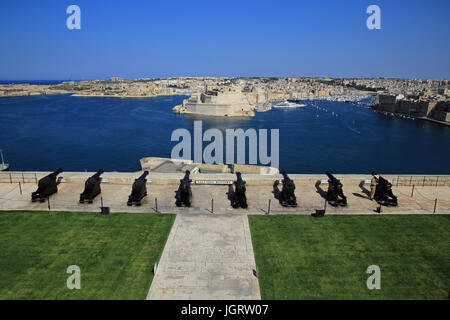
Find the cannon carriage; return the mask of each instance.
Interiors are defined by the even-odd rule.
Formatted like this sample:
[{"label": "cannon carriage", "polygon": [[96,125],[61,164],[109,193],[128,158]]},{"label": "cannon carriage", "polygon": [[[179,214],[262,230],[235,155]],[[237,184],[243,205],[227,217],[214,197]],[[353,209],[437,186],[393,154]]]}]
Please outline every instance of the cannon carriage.
[{"label": "cannon carriage", "polygon": [[282,189],[279,200],[280,204],[285,207],[297,207],[297,203],[295,193],[294,194],[295,189],[295,185],[292,179],[289,178],[286,172],[282,172],[283,177],[282,184]]},{"label": "cannon carriage", "polygon": [[101,193],[101,189],[100,185],[102,180],[101,176],[104,172],[101,168],[97,173],[87,179],[85,183],[85,187],[84,192],[80,194],[80,198],[79,203],[83,203],[87,202],[91,204],[96,196]]},{"label": "cannon carriage", "polygon": [[59,169],[48,175],[42,178],[38,181],[38,189],[34,192],[32,192],[31,197],[31,201],[33,202],[38,201],[43,202],[50,196],[58,191],[58,187],[57,186],[59,182],[57,180],[57,176],[64,171],[60,167]]},{"label": "cannon carriage", "polygon": [[397,197],[393,194],[392,189],[392,184],[386,179],[378,175],[374,198],[378,203],[387,206],[397,206],[398,202]]},{"label": "cannon carriage", "polygon": [[245,184],[247,183],[243,180],[240,172],[236,172],[237,179],[234,183],[235,187],[235,189],[232,200],[232,207],[234,208],[238,208],[240,207],[245,209],[249,206],[247,204],[246,193],[246,189]]},{"label": "cannon carriage", "polygon": [[192,180],[190,178],[190,171],[186,169],[185,175],[183,179],[180,179],[180,184],[176,194],[176,206],[179,207],[183,206],[188,207],[192,206],[191,205],[191,196],[192,198],[191,184]]},{"label": "cannon carriage", "polygon": [[328,182],[328,188],[326,198],[329,204],[333,206],[347,206],[347,199],[343,192],[343,186],[340,180],[339,180],[335,177],[328,171],[325,172],[329,179]]},{"label": "cannon carriage", "polygon": [[148,171],[144,171],[144,172],[139,178],[135,179],[135,180],[132,186],[132,191],[128,199],[127,204],[129,206],[135,205],[140,207],[142,199],[146,196],[147,196],[147,191],[146,186],[147,180],[146,178],[149,173]]}]

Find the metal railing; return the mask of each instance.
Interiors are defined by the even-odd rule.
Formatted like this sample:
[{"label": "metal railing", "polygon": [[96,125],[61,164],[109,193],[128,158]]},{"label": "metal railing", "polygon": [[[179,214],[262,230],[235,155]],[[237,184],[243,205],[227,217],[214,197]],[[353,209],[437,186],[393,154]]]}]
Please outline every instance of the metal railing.
[{"label": "metal railing", "polygon": [[412,176],[400,175],[398,176],[390,182],[396,186],[413,186],[411,185],[420,186],[450,186],[450,176],[432,176],[428,175],[420,176]]},{"label": "metal railing", "polygon": [[39,179],[46,175],[45,173],[41,172],[26,172],[10,171],[6,171],[4,172],[0,172],[0,182],[6,182],[15,183],[19,182],[24,183],[28,183],[33,182],[37,183]]}]

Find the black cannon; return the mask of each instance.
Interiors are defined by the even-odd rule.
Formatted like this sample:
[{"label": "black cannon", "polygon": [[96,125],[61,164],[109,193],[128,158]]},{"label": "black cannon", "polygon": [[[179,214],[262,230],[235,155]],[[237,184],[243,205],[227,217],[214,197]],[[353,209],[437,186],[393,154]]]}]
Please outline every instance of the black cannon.
[{"label": "black cannon", "polygon": [[280,196],[279,200],[281,205],[285,207],[297,207],[297,203],[295,194],[294,193],[295,189],[295,185],[293,181],[287,176],[286,172],[282,172],[283,178],[282,182],[283,186]]},{"label": "black cannon", "polygon": [[183,179],[180,179],[180,184],[176,194],[176,206],[181,207],[179,206],[183,206],[190,207],[191,203],[192,192],[191,189],[191,184],[192,180],[190,178],[190,171],[186,169],[185,175]]},{"label": "black cannon", "polygon": [[93,203],[93,199],[99,194],[101,193],[100,182],[101,184],[102,178],[99,176],[105,172],[101,168],[97,173],[87,179],[85,183],[85,187],[84,192],[80,194],[80,198],[79,202],[83,204],[86,200],[89,203]]},{"label": "black cannon", "polygon": [[398,206],[397,197],[393,194],[392,189],[392,185],[388,180],[383,178],[384,177],[379,176],[377,180],[377,185],[375,191],[374,199],[379,203],[386,206]]},{"label": "black cannon", "polygon": [[233,195],[232,204],[232,208],[236,208],[240,207],[245,209],[248,207],[247,203],[246,194],[245,196],[246,189],[245,184],[247,183],[243,180],[242,179],[241,174],[242,173],[238,172],[236,173],[237,179],[234,183],[235,185],[235,191]]},{"label": "black cannon", "polygon": [[62,171],[63,173],[63,169],[59,168],[59,169],[52,173],[42,178],[38,181],[38,189],[34,192],[32,192],[31,197],[31,201],[33,202],[38,201],[43,202],[51,195],[57,192],[58,190],[57,185],[59,182],[57,181],[57,177]]},{"label": "black cannon", "polygon": [[133,205],[140,206],[141,204],[141,200],[147,195],[146,182],[147,182],[146,177],[149,173],[148,171],[144,171],[144,172],[139,178],[135,179],[135,180],[132,186],[132,191],[128,199],[127,204],[129,206]]},{"label": "black cannon", "polygon": [[325,172],[329,179],[328,182],[328,189],[327,193],[326,198],[329,203],[334,206],[346,206],[347,204],[347,199],[345,195],[343,193],[343,186],[341,182],[336,178],[328,171]]}]

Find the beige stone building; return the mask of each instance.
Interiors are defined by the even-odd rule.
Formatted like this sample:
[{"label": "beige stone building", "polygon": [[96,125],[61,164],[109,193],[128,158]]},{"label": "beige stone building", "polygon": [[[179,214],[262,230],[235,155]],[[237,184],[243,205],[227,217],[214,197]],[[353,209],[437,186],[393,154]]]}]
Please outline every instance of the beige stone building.
[{"label": "beige stone building", "polygon": [[205,93],[200,93],[198,92],[190,98],[183,101],[183,104],[174,108],[173,111],[177,113],[199,114],[215,116],[254,116],[255,105],[251,104],[247,96],[239,92],[232,92],[220,93],[217,91],[209,91]]}]

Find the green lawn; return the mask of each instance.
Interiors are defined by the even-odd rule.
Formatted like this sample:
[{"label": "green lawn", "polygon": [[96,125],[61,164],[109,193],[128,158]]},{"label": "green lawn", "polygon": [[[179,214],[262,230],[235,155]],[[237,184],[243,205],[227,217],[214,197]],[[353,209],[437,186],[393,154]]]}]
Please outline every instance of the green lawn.
[{"label": "green lawn", "polygon": [[[310,216],[279,215],[275,216],[250,216],[249,219],[256,262],[259,269],[259,282],[263,299],[448,299],[450,288],[450,215],[410,215],[344,216],[330,215],[323,218],[314,218]],[[366,270],[369,265],[378,265],[381,270],[381,290],[368,290],[366,284],[368,277]]]},{"label": "green lawn", "polygon": [[[155,262],[159,260],[176,215],[144,213],[116,213],[106,216],[94,213],[52,212],[12,212],[0,212],[0,299],[145,299],[153,277],[152,269]],[[67,278],[71,275],[66,272],[68,265],[78,265],[81,270],[81,290],[68,290],[66,284]]]}]

